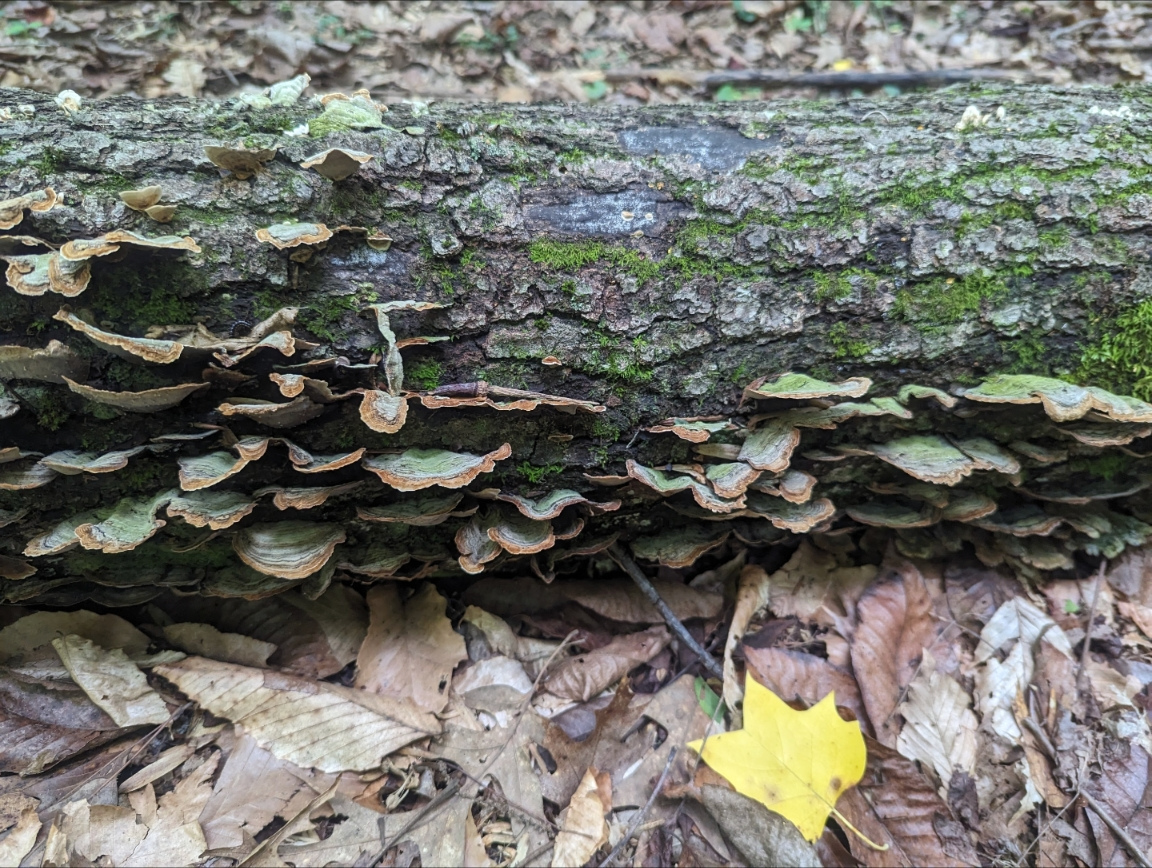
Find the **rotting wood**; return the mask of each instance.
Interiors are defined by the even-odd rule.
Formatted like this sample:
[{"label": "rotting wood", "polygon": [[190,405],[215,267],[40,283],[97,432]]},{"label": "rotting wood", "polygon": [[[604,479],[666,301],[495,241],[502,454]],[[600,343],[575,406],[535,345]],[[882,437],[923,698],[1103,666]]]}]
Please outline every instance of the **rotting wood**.
[{"label": "rotting wood", "polygon": [[[43,94],[0,91],[0,167],[8,200],[49,187],[61,198],[51,209],[27,211],[2,249],[25,293],[4,287],[0,331],[0,449],[91,454],[149,446],[116,472],[60,474],[29,456],[0,466],[0,510],[26,513],[5,532],[13,556],[35,538],[52,542],[30,578],[4,582],[8,601],[135,603],[166,587],[256,598],[295,585],[320,595],[340,561],[394,565],[397,578],[479,569],[530,568],[548,580],[622,538],[649,560],[682,567],[730,537],[768,545],[797,532],[853,529],[843,509],[889,498],[871,542],[895,533],[904,553],[927,556],[970,546],[984,559],[1027,570],[1072,569],[1075,557],[1111,555],[1149,535],[1140,446],[1147,405],[1034,390],[947,405],[951,394],[1001,374],[1044,374],[1148,397],[1152,309],[1146,276],[1150,142],[1142,119],[1151,98],[1139,91],[968,86],[881,102],[862,99],[651,108],[395,106],[382,113],[364,97],[283,107],[114,99],[65,113]],[[237,525],[209,533],[145,506],[181,489],[178,459],[209,455],[225,491],[302,487],[283,449],[251,460],[242,443],[272,427],[290,429],[291,441],[334,467],[316,486],[372,478],[351,455],[403,469],[410,496],[379,487],[286,517],[262,502]],[[233,556],[229,540],[251,525],[283,520],[343,525],[349,537],[340,554],[306,578],[252,574]],[[467,512],[433,528],[359,522],[355,511],[412,497],[448,479],[468,488]],[[866,376],[876,384],[858,403],[740,393],[751,381],[794,370],[836,383]],[[513,536],[499,529],[515,516],[490,490],[535,497],[564,487],[623,507],[607,512],[580,505],[544,527],[517,517]],[[811,500],[785,500],[770,476],[731,473],[753,428],[759,456],[818,478]],[[185,348],[165,365],[98,347],[59,319],[65,292],[74,315],[104,333]],[[931,512],[923,529],[898,520],[954,496],[991,495],[1001,506],[990,531]],[[299,164],[333,147],[374,157],[336,183]],[[178,211],[163,230],[118,195],[155,185]],[[733,420],[699,444],[641,428],[700,417]],[[76,516],[122,536],[112,557],[84,547],[70,524]],[[260,240],[257,231],[294,222],[310,224],[288,251]],[[256,155],[236,174],[211,163],[206,147]],[[388,433],[366,427],[358,412],[370,392],[386,411]],[[187,385],[174,405],[157,410],[157,389]],[[289,403],[268,374],[295,377]],[[370,306],[403,301],[389,315],[381,323]],[[77,390],[66,385],[82,361],[90,369]],[[599,491],[585,476],[629,487]]]}]

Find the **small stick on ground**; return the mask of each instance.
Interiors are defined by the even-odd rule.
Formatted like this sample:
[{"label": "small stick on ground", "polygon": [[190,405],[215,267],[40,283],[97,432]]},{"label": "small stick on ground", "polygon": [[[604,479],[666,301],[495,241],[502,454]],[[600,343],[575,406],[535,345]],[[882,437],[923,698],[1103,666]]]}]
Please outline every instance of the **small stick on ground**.
[{"label": "small stick on ground", "polygon": [[1107,564],[1107,559],[1102,559],[1094,581],[1092,597],[1087,614],[1087,620],[1085,626],[1085,633],[1077,680],[1077,685],[1081,690],[1084,686],[1083,681],[1087,672],[1087,665],[1090,659],[1090,646],[1093,624],[1101,585]]},{"label": "small stick on ground", "polygon": [[672,747],[665,766],[656,784],[652,793],[646,803],[631,821],[623,837],[604,860],[599,864],[599,868],[608,868],[621,852],[635,834],[644,818],[648,814],[661,791],[672,767],[677,751],[677,747]]},{"label": "small stick on ground", "polygon": [[713,657],[692,637],[683,624],[674,614],[639,567],[618,543],[613,543],[606,551],[628,575],[657,609],[675,634],[698,658],[710,675],[723,681],[723,670]]}]

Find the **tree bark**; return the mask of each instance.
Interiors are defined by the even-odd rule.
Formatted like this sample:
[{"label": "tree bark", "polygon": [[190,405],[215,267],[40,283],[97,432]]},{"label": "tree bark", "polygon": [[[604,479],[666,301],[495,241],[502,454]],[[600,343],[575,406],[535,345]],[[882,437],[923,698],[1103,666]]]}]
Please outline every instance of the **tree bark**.
[{"label": "tree bark", "polygon": [[[200,253],[125,247],[112,257],[91,259],[91,285],[74,297],[20,295],[5,287],[0,305],[0,344],[41,348],[56,339],[88,357],[87,385],[114,392],[202,381],[203,361],[141,366],[115,358],[54,317],[62,303],[104,330],[138,338],[153,326],[199,323],[220,336],[241,336],[279,308],[296,307],[295,337],[319,345],[287,359],[268,351],[238,365],[255,379],[233,385],[215,374],[211,387],[162,412],[122,414],[60,386],[13,379],[6,388],[21,410],[0,423],[0,444],[43,453],[124,449],[201,424],[227,425],[237,436],[284,436],[313,453],[436,447],[480,454],[510,443],[512,455],[476,483],[520,493],[564,487],[592,490],[581,474],[624,475],[627,458],[653,468],[691,459],[691,443],[641,431],[665,418],[738,414],[742,387],[757,377],[799,370],[830,380],[866,375],[881,393],[912,382],[947,389],[1002,372],[1046,374],[1128,389],[1142,373],[1143,356],[1119,353],[1107,343],[1147,298],[1150,142],[1144,119],[1152,100],[1137,90],[989,86],[980,84],[890,99],[652,107],[399,105],[383,113],[385,127],[288,136],[304,124],[323,131],[320,107],[305,99],[288,108],[117,98],[67,111],[40,93],[0,91],[0,171],[8,198],[51,186],[63,202],[11,229],[56,244],[119,230],[192,236]],[[385,343],[366,305],[400,299],[437,302],[442,309],[391,315],[397,337],[446,336],[451,340],[402,348],[407,390],[476,382],[596,402],[603,413],[413,408],[395,434],[373,433],[359,420],[360,397],[324,404],[317,415],[283,432],[216,410],[231,395],[286,401],[267,376],[277,366],[336,356],[353,366],[319,369],[334,391],[388,388],[380,360]],[[177,485],[175,456],[210,449],[186,445],[134,457],[116,473],[65,475],[38,489],[0,492],[0,509],[29,512],[6,530],[14,557],[29,538],[68,516]],[[95,594],[90,574],[105,567],[90,550],[76,548],[36,560],[37,577],[4,584],[9,599],[29,597],[32,581]],[[394,239],[386,251],[367,246],[363,232],[339,231],[308,258],[257,240],[256,229],[290,220],[363,228]],[[340,499],[300,514],[278,512],[265,501],[225,538],[248,524],[291,518],[340,523],[359,556],[383,531],[355,521],[356,500]],[[335,183],[298,164],[332,146],[374,155],[355,175]],[[208,162],[205,146],[277,149],[261,170],[245,180]],[[124,206],[117,193],[156,184],[177,211],[167,228]],[[646,502],[626,497],[623,510],[590,523],[628,536],[660,523]],[[255,462],[228,485],[312,485],[278,458]],[[196,545],[202,533],[171,520],[136,553]],[[454,521],[425,533],[437,570],[452,566]],[[218,538],[195,569],[233,563]],[[365,477],[354,466],[321,478],[324,485]],[[375,488],[359,505],[388,499]]]}]

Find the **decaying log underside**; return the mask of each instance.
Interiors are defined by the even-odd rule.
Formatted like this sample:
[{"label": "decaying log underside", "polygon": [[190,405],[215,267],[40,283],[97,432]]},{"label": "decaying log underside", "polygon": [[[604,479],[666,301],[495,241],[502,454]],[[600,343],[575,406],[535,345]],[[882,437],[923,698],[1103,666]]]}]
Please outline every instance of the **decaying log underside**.
[{"label": "decaying log underside", "polygon": [[[277,106],[121,100],[63,108],[41,94],[0,91],[0,169],[8,202],[0,205],[9,282],[0,295],[0,572],[5,600],[140,602],[161,588],[255,597],[302,583],[315,596],[337,571],[357,579],[532,568],[547,579],[622,536],[647,560],[683,565],[727,536],[768,544],[794,532],[871,528],[864,544],[878,547],[895,532],[905,553],[927,555],[973,547],[983,559],[1029,570],[1072,568],[1077,554],[1114,553],[1148,534],[1140,454],[1152,407],[1013,375],[1041,375],[1143,395],[1152,366],[1147,242],[1152,95],[1138,90],[1066,90],[976,86],[896,99],[612,109],[565,106],[394,106],[382,114],[363,97]],[[346,149],[333,163],[300,166],[329,147]],[[953,397],[991,377],[991,384],[956,403]],[[792,370],[823,382],[777,381]],[[118,194],[155,185],[131,204]]]}]

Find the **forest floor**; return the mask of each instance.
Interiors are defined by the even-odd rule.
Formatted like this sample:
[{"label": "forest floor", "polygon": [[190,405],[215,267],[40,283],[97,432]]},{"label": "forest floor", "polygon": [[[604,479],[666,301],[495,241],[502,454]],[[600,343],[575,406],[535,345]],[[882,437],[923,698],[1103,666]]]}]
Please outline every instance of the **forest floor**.
[{"label": "forest floor", "polygon": [[[1132,551],[1094,571],[1037,585],[975,561],[914,562],[847,536],[816,535],[794,547],[753,550],[733,539],[688,567],[650,572],[676,617],[711,656],[704,666],[639,589],[602,554],[548,585],[534,578],[334,584],[315,601],[297,591],[253,601],[168,597],[113,612],[0,611],[0,865],[602,865],[946,865],[1147,865],[1152,857],[1152,555]],[[575,100],[629,105],[821,95],[798,85],[767,89],[704,77],[747,70],[866,72],[983,69],[1046,82],[1139,83],[1152,71],[1152,7],[1115,2],[788,2],[781,0],[654,2],[404,2],[54,3],[20,0],[0,5],[0,85],[83,94],[228,98],[308,71],[314,92],[368,87],[377,100]],[[783,810],[814,844],[762,806]],[[743,775],[757,801],[731,790]],[[781,808],[791,790],[801,808]]]}]

